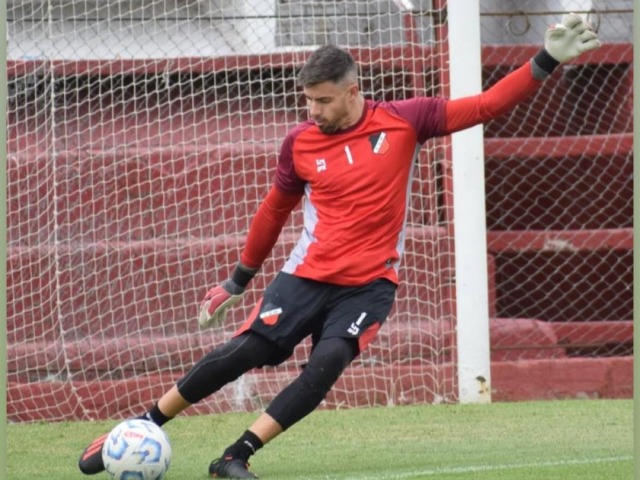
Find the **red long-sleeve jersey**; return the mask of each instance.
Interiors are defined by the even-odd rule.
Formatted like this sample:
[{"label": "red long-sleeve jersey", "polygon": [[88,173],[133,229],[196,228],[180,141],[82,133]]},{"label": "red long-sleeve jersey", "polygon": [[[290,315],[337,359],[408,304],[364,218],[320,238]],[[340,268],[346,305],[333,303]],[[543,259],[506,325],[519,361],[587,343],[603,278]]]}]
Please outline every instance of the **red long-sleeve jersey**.
[{"label": "red long-sleeve jersey", "polygon": [[274,185],[252,221],[245,248],[241,257],[242,263],[254,267],[260,266],[272,248],[290,212],[304,195],[304,224],[300,238],[282,270],[297,276],[340,285],[361,285],[382,277],[398,283],[398,268],[403,252],[406,219],[411,181],[419,150],[426,140],[461,130],[497,117],[531,94],[541,84],[531,75],[531,66],[527,63],[481,94],[456,100],[423,97],[391,102],[366,101],[360,120],[351,127],[333,134],[325,134],[311,121],[300,124],[286,136],[280,151]]}]

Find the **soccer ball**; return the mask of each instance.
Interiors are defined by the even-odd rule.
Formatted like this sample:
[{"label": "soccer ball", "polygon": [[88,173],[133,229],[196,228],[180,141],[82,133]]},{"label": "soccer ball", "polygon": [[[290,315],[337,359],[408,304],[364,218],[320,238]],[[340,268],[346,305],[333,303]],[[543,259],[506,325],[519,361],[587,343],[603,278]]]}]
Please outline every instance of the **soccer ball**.
[{"label": "soccer ball", "polygon": [[103,445],[102,457],[106,471],[114,480],[159,480],[163,479],[170,465],[172,451],[169,440],[165,432],[153,422],[139,419],[131,419],[118,424],[108,435]]}]

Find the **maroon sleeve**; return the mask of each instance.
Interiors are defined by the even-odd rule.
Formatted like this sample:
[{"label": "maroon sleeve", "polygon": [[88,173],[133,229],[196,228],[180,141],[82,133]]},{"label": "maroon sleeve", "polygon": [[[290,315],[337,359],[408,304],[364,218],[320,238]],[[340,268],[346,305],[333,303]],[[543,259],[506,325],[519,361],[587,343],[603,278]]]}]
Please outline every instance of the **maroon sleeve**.
[{"label": "maroon sleeve", "polygon": [[423,144],[427,139],[442,135],[446,126],[445,121],[445,106],[446,100],[442,98],[432,97],[415,97],[410,99],[385,103],[381,103],[380,106],[389,110],[400,116],[412,125],[416,133],[418,143]]},{"label": "maroon sleeve", "polygon": [[285,138],[280,150],[274,184],[282,193],[289,195],[296,195],[304,193],[305,185],[307,183],[296,174],[293,158],[293,144],[297,136],[309,126],[309,124],[303,123],[292,130]]}]

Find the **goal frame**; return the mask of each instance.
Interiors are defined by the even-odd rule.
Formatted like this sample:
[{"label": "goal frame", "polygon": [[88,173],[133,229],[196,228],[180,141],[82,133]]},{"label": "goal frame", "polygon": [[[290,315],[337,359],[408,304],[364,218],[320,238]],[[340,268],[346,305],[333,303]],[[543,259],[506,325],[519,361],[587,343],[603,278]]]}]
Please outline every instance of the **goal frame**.
[{"label": "goal frame", "polygon": [[[451,154],[453,186],[453,220],[455,252],[457,353],[458,401],[462,403],[487,403],[491,401],[491,386],[489,328],[488,276],[486,237],[484,163],[484,142],[483,127],[479,125],[451,135]],[[477,94],[482,90],[481,67],[480,13],[479,3],[463,0],[448,0],[450,98],[457,98]]]}]

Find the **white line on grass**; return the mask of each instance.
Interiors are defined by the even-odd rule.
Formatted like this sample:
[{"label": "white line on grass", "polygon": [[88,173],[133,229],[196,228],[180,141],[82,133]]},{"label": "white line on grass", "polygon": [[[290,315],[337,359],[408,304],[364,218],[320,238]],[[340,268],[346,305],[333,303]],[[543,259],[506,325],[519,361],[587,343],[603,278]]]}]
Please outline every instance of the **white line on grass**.
[{"label": "white line on grass", "polygon": [[374,475],[344,477],[343,480],[396,480],[420,477],[439,476],[453,474],[478,473],[478,472],[499,471],[528,468],[537,468],[563,466],[570,465],[582,465],[602,463],[609,463],[627,461],[633,460],[633,456],[615,456],[587,459],[577,459],[535,462],[494,465],[487,465],[465,466],[446,468],[440,468],[391,473],[393,472],[384,472]]}]

